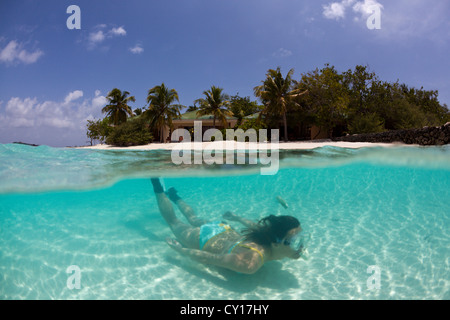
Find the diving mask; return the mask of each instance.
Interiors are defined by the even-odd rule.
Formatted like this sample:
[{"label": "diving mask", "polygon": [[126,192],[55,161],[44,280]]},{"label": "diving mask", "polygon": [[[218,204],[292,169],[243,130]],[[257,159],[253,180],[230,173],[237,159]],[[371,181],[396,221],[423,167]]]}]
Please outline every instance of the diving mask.
[{"label": "diving mask", "polygon": [[305,232],[301,231],[292,237],[288,240],[285,240],[283,244],[288,245],[292,248],[291,249],[299,253],[302,253],[305,249],[311,237],[310,233]]}]

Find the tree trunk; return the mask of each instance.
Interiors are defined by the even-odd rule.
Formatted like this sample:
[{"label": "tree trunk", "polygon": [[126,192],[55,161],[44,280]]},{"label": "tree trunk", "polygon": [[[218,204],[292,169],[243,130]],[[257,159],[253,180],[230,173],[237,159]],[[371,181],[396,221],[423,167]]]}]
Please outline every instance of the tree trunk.
[{"label": "tree trunk", "polygon": [[286,113],[283,113],[284,130],[284,141],[287,142],[288,140],[287,128],[287,124]]}]

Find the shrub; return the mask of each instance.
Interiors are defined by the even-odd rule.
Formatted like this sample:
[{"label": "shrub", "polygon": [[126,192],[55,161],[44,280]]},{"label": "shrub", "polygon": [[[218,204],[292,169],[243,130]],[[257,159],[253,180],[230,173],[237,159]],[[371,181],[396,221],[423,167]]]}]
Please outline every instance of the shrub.
[{"label": "shrub", "polygon": [[[262,129],[267,129],[267,125],[265,124],[263,120],[258,121],[257,119],[246,119],[242,124],[237,127],[237,129],[242,129],[244,132],[250,129],[254,129],[256,131],[258,142],[259,140],[259,130]],[[270,133],[268,133],[268,137],[266,138],[270,139]],[[244,141],[248,141],[249,140],[247,136]]]},{"label": "shrub", "polygon": [[142,119],[139,118],[130,120],[114,128],[107,138],[106,141],[107,144],[118,146],[126,146],[143,145],[152,142],[153,137],[149,130],[147,123]]},{"label": "shrub", "polygon": [[109,124],[109,119],[110,118],[106,117],[104,119],[100,120],[87,120],[87,131],[86,135],[90,140],[92,146],[94,140],[98,140],[103,143],[112,130],[112,126],[111,128]]},{"label": "shrub", "polygon": [[383,119],[379,117],[376,113],[369,113],[371,114],[358,115],[353,119],[349,125],[350,134],[374,133],[382,132],[385,131]]}]

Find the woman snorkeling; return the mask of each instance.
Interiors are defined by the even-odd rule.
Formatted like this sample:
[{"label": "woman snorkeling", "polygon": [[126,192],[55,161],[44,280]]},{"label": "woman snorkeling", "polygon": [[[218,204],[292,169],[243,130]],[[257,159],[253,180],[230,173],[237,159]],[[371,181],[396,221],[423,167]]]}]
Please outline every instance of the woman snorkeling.
[{"label": "woman snorkeling", "polygon": [[[222,217],[226,220],[239,222],[248,228],[241,234],[225,223],[217,222],[211,222],[198,218],[191,207],[178,196],[176,190],[172,188],[165,192],[158,178],[151,179],[161,215],[170,227],[177,240],[169,238],[165,240],[171,248],[192,259],[205,264],[209,264],[229,269],[241,273],[252,274],[262,267],[265,262],[273,260],[279,260],[284,258],[299,259],[304,249],[304,239],[300,222],[292,216],[278,216],[270,215],[256,223],[238,216],[230,212],[225,213]],[[190,224],[184,223],[176,217],[171,201],[178,207]]]}]

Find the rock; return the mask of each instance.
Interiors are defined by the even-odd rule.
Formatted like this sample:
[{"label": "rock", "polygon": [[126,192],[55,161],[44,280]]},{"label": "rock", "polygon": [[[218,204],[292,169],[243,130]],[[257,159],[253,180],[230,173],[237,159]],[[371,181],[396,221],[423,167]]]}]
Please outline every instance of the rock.
[{"label": "rock", "polygon": [[450,143],[450,121],[441,127],[424,127],[420,129],[401,130],[389,131],[380,133],[368,134],[358,134],[348,135],[344,137],[334,138],[334,141],[364,142],[370,142],[374,143],[379,142],[385,143],[400,142],[407,144],[434,145],[442,145]]}]

